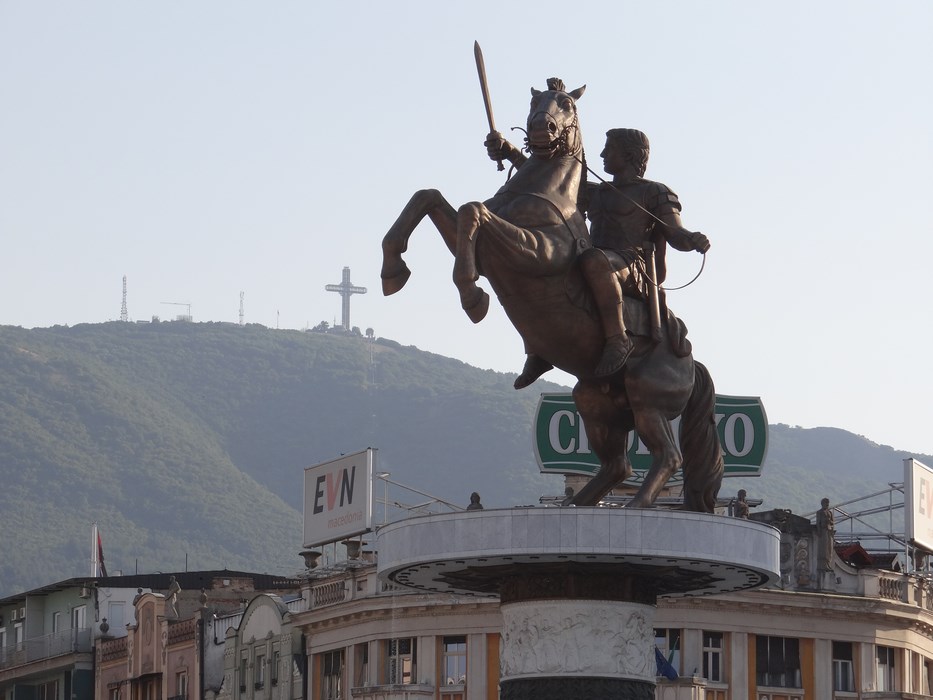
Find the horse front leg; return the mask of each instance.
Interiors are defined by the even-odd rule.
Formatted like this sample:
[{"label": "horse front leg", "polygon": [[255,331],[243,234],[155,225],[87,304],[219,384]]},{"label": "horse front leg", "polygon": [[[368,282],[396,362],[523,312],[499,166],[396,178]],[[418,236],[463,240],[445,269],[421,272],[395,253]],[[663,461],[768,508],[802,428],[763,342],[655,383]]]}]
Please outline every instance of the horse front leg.
[{"label": "horse front leg", "polygon": [[453,280],[459,291],[462,307],[473,323],[477,323],[483,319],[488,311],[489,295],[475,284],[479,277],[476,261],[476,238],[481,226],[490,225],[491,214],[484,204],[477,202],[471,202],[460,207],[456,216],[457,231]]},{"label": "horse front leg", "polygon": [[659,493],[682,464],[682,454],[677,446],[670,422],[663,413],[656,409],[641,409],[634,412],[636,430],[651,454],[652,464],[646,475],[643,483],[635,497],[630,503],[630,507],[649,507],[654,503]]},{"label": "horse front leg", "polygon": [[385,236],[382,243],[383,255],[383,262],[381,274],[383,293],[387,296],[399,291],[407,282],[411,273],[402,257],[408,246],[408,241],[412,233],[425,216],[429,217],[436,226],[449,250],[454,254],[456,250],[457,232],[456,212],[438,190],[426,189],[415,193]]},{"label": "horse front leg", "polygon": [[579,382],[573,390],[573,397],[578,411],[582,417],[588,442],[600,461],[600,469],[582,489],[564,503],[580,506],[594,506],[615,487],[631,475],[632,470],[627,453],[627,437],[632,425],[630,413],[618,407],[612,395],[604,392],[599,384]]}]

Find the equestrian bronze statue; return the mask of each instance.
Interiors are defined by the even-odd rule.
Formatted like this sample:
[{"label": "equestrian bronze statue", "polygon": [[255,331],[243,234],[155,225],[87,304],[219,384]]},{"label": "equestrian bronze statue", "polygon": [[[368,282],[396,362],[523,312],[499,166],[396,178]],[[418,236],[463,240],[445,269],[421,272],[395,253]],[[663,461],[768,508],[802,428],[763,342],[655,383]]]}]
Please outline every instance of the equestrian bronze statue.
[{"label": "equestrian bronze statue", "polygon": [[[528,357],[515,388],[525,387],[553,366],[578,378],[572,393],[591,447],[602,465],[592,479],[565,503],[592,507],[633,472],[626,452],[628,434],[634,428],[651,454],[652,464],[629,507],[650,507],[672,475],[683,467],[685,509],[712,513],[722,476],[723,462],[714,419],[715,392],[708,370],[693,359],[685,327],[668,309],[660,285],[664,277],[664,253],[668,244],[678,249],[705,252],[710,246],[705,236],[681,227],[677,197],[662,185],[642,179],[648,140],[633,130],[612,130],[602,156],[614,182],[588,186],[577,104],[585,88],[567,91],[561,80],[551,78],[545,91],[533,89],[524,154],[496,133],[486,98],[492,132],[485,142],[490,158],[510,161],[516,172],[491,199],[452,207],[437,190],[421,190],[413,196],[383,240],[382,285],[386,296],[401,290],[411,274],[402,257],[412,232],[426,215],[433,222],[454,257],[453,276],[465,312],[475,324],[486,315],[490,298],[475,282],[484,276],[525,344]],[[669,421],[681,416],[679,448]],[[591,219],[593,232],[587,229],[586,215]]]}]

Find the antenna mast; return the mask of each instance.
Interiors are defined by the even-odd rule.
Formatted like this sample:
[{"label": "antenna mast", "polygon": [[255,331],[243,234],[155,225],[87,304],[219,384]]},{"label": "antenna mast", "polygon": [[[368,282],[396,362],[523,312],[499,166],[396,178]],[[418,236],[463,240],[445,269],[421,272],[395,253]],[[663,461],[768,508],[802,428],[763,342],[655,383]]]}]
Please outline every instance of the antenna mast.
[{"label": "antenna mast", "polygon": [[124,274],[122,282],[122,303],[120,317],[121,322],[128,322],[127,297],[127,276]]}]

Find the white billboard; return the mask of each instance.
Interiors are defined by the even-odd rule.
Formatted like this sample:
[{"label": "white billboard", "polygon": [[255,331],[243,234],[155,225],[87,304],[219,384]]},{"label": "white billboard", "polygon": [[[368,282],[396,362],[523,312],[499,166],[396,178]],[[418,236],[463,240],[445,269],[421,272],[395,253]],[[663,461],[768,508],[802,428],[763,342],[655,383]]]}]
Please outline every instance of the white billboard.
[{"label": "white billboard", "polygon": [[375,458],[375,449],[369,448],[364,451],[306,468],[304,478],[304,502],[303,547],[309,548],[353,537],[370,531],[372,523],[372,482]]},{"label": "white billboard", "polygon": [[905,473],[904,479],[905,491],[905,508],[906,536],[908,541],[928,551],[933,551],[933,470],[914,459],[904,459]]}]

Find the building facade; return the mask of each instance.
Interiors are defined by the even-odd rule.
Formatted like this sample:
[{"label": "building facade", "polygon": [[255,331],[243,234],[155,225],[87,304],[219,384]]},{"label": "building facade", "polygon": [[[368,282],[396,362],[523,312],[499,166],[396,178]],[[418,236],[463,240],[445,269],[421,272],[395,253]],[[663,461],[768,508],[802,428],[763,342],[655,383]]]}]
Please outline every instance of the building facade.
[{"label": "building facade", "polygon": [[[767,587],[733,594],[660,599],[655,619],[655,644],[678,678],[658,677],[658,700],[877,700],[933,697],[933,585],[928,574],[899,572],[896,554],[881,558],[886,568],[856,543],[830,543],[830,554],[820,547],[825,534],[808,520],[781,510],[753,516],[781,530],[781,580]],[[307,609],[293,617],[306,642],[309,700],[492,700],[498,697],[498,660],[501,620],[496,599],[450,596],[401,590],[378,580],[373,561],[349,561],[324,571],[310,569],[303,589]]]},{"label": "building facade", "polygon": [[304,588],[306,610],[294,616],[294,624],[304,635],[308,672],[308,700],[388,700],[392,699],[481,700],[498,697],[501,616],[497,599],[415,593],[379,582],[374,561],[351,560],[328,571],[311,572]]},{"label": "building facade", "polygon": [[288,602],[277,596],[262,594],[253,598],[234,625],[226,626],[223,644],[223,671],[222,682],[211,695],[218,700],[301,700],[306,694],[306,659],[300,633],[292,624],[293,613],[305,608],[301,597]]},{"label": "building facade", "polygon": [[[200,641],[212,626],[215,617],[242,610],[258,592],[299,594],[299,580],[260,574],[222,570],[216,571],[73,578],[0,600],[0,700],[92,700],[96,698],[148,700],[189,697],[191,687],[200,699],[202,656],[209,647]],[[216,656],[218,686],[222,675],[223,656]]]},{"label": "building facade", "polygon": [[[493,700],[498,697],[501,618],[497,599],[409,591],[379,580],[373,552],[323,568],[309,568],[300,580],[234,572],[177,574],[181,590],[172,600],[169,576],[71,580],[0,600],[0,700]],[[823,532],[808,520],[780,510],[756,515],[781,531],[781,579],[765,588],[724,595],[660,599],[655,618],[655,644],[677,678],[658,678],[658,700],[889,700],[933,697],[933,580],[928,572],[904,573],[904,556],[873,557],[856,542],[833,542],[827,554]]]}]

